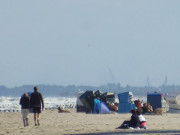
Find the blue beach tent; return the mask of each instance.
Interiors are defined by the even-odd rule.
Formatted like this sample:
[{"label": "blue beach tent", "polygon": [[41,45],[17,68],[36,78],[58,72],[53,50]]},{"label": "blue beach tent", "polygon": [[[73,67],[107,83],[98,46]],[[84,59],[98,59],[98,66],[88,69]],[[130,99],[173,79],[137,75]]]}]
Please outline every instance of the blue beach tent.
[{"label": "blue beach tent", "polygon": [[132,92],[126,92],[118,94],[119,104],[118,113],[128,113],[132,110],[135,109],[135,105],[136,104],[132,103],[132,96],[133,98]]},{"label": "blue beach tent", "polygon": [[147,102],[149,102],[153,109],[154,110],[158,108],[162,108],[162,102],[163,94],[161,93],[150,93],[148,94],[147,95]]},{"label": "blue beach tent", "polygon": [[106,104],[103,102],[97,99],[94,99],[94,108],[93,113],[95,114],[99,114],[97,113],[102,114],[106,114],[110,112],[110,111]]}]

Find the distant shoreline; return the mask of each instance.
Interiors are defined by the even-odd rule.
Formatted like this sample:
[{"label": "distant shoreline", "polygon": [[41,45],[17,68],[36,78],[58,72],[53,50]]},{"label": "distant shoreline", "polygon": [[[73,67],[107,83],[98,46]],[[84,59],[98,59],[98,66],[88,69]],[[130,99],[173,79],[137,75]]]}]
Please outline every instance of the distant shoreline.
[{"label": "distant shoreline", "polygon": [[[43,95],[45,97],[49,97],[47,96],[54,97],[76,97],[77,93],[80,91],[95,91],[99,90],[103,92],[112,92],[116,94],[117,95],[120,93],[128,91],[130,91],[136,96],[146,96],[147,94],[148,93],[159,92],[164,94],[169,93],[180,94],[180,85],[166,85],[157,87],[149,86],[132,86],[128,85],[124,87],[122,86],[118,83],[117,84],[111,83],[107,83],[109,84],[106,84],[98,86],[80,86],[70,85],[66,86],[56,85],[38,85],[39,89],[39,90]],[[18,97],[24,93],[28,92],[32,92],[33,90],[34,85],[25,85],[21,86],[12,88],[8,88],[4,86],[0,86],[0,95],[3,96],[9,96]]]}]

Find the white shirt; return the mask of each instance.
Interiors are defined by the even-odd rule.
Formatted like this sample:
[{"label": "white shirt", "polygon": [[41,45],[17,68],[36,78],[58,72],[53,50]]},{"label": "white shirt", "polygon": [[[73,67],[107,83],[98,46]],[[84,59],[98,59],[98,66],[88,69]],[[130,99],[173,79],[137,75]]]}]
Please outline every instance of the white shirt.
[{"label": "white shirt", "polygon": [[140,122],[145,121],[146,121],[145,117],[144,116],[140,114],[138,117],[139,117]]}]

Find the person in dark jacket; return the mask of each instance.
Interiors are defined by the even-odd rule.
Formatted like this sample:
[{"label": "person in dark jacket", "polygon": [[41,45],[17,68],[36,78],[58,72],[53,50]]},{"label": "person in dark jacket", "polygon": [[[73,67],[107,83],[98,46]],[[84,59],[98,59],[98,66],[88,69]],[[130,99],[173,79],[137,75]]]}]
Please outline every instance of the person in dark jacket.
[{"label": "person in dark jacket", "polygon": [[130,122],[129,123],[129,127],[135,128],[139,128],[140,126],[140,121],[138,116],[136,112],[136,110],[131,110],[132,115],[131,118]]},{"label": "person in dark jacket", "polygon": [[21,107],[22,111],[22,117],[24,125],[24,127],[29,125],[28,122],[28,118],[30,103],[30,99],[27,93],[23,93],[25,94],[21,97],[20,102]]},{"label": "person in dark jacket", "polygon": [[132,110],[130,111],[132,115],[131,114],[131,119],[130,120],[126,120],[121,124],[122,125],[116,128],[117,129],[126,129],[133,128],[131,129],[135,128],[139,128],[140,126],[140,121],[138,116],[136,112],[136,110]]},{"label": "person in dark jacket", "polygon": [[[30,102],[31,107],[33,108],[34,118],[35,126],[40,125],[40,121],[39,123],[40,119],[41,108],[43,111],[44,107],[44,103],[42,95],[39,91],[38,93],[38,87],[36,86],[34,87],[34,91],[31,95]],[[42,109],[41,107],[42,104]]]}]

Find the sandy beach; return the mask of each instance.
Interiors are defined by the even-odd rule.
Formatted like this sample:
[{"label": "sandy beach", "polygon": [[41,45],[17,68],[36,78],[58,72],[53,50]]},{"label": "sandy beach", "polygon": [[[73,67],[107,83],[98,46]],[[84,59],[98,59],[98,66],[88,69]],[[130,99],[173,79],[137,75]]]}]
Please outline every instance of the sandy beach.
[{"label": "sandy beach", "polygon": [[114,129],[117,127],[125,120],[129,119],[131,115],[130,113],[126,114],[120,114],[116,113],[108,114],[95,114],[77,113],[75,109],[70,109],[70,113],[58,113],[58,110],[47,110],[43,111],[41,115],[40,126],[34,126],[33,115],[31,112],[29,115],[29,126],[24,127],[22,121],[21,112],[0,112],[0,135],[36,135],[54,135],[77,134],[75,135],[82,134],[102,135],[109,134],[114,135],[121,134],[129,134],[127,135],[134,134],[180,134],[180,114],[170,113],[166,113],[162,115],[144,115],[147,121],[148,127],[147,125],[148,130],[120,129]]}]

